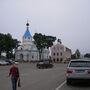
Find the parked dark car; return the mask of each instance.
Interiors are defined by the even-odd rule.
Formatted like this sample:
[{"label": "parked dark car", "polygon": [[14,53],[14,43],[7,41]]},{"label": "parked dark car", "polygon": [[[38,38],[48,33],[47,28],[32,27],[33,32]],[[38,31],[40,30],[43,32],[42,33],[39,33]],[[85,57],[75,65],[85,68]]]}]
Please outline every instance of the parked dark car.
[{"label": "parked dark car", "polygon": [[8,60],[4,60],[9,64],[7,65],[12,65],[12,61]]},{"label": "parked dark car", "polygon": [[36,64],[36,67],[40,69],[41,68],[52,68],[53,66],[53,64],[49,61],[48,60],[46,61],[47,60],[43,61],[44,60],[40,61]]}]

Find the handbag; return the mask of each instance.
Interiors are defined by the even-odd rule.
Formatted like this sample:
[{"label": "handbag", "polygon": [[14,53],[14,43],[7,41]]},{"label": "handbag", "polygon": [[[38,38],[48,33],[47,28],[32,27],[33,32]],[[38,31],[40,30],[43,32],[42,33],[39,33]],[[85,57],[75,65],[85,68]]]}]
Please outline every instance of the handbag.
[{"label": "handbag", "polygon": [[20,78],[18,80],[18,87],[21,87]]}]

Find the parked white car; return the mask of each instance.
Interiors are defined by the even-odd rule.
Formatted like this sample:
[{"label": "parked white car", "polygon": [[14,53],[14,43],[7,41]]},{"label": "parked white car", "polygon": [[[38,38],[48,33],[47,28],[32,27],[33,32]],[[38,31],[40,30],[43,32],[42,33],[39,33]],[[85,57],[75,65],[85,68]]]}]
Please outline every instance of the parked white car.
[{"label": "parked white car", "polygon": [[0,65],[8,65],[8,62],[4,61],[5,60],[0,60]]},{"label": "parked white car", "polygon": [[85,60],[80,59],[76,60],[78,59],[74,60],[71,60],[68,65],[66,75],[66,83],[69,84],[70,84],[74,81],[79,80],[80,81],[81,80],[85,81],[86,79],[86,81],[89,80],[90,80],[90,60],[87,60],[83,59]]}]

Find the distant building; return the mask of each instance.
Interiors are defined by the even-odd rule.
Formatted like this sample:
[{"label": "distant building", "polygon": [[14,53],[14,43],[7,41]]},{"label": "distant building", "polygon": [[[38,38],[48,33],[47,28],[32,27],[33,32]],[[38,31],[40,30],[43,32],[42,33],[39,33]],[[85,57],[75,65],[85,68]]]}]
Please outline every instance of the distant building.
[{"label": "distant building", "polygon": [[64,50],[65,56],[64,54],[65,59],[64,62],[68,62],[71,58],[72,53],[71,49],[70,49],[66,47],[65,48],[65,52]]},{"label": "distant building", "polygon": [[[26,31],[22,38],[22,42],[21,46],[19,46],[15,53],[15,59],[19,61],[38,61],[39,59],[39,53],[37,48],[35,44],[34,45],[34,41],[33,37],[32,37],[30,32],[29,31],[29,23],[26,24],[27,28]],[[48,59],[49,57],[49,51],[46,47],[44,50],[43,48],[43,51],[41,55],[41,59]]]},{"label": "distant building", "polygon": [[71,59],[71,53],[72,55],[71,49],[68,48],[63,45],[62,44],[61,40],[59,38],[57,41],[57,44],[53,45],[51,48],[51,60],[54,62],[66,62]]}]

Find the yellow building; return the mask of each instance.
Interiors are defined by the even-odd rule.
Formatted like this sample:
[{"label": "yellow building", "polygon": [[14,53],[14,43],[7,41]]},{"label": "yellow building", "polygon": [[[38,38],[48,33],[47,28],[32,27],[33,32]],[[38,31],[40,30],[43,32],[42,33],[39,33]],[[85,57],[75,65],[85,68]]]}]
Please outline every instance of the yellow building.
[{"label": "yellow building", "polygon": [[62,44],[60,40],[59,41],[58,39],[57,44],[53,45],[51,48],[51,60],[54,62],[66,62],[71,59],[71,53],[72,55],[71,49],[68,48],[63,45]]}]

